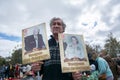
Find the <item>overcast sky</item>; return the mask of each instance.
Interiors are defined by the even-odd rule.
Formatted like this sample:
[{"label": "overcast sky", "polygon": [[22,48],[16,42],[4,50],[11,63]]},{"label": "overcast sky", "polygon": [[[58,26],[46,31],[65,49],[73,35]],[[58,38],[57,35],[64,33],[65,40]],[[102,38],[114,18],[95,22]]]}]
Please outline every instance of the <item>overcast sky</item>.
[{"label": "overcast sky", "polygon": [[48,37],[51,33],[49,27],[49,22],[52,17],[58,17],[62,18],[67,25],[66,32],[64,33],[71,33],[78,34],[82,34],[84,37],[85,42],[90,44],[91,45],[95,44],[99,44],[102,46],[103,46],[108,34],[111,32],[112,32],[115,37],[117,37],[118,40],[120,40],[120,0],[0,0],[0,56],[6,57],[11,55],[13,49],[17,46],[17,48],[20,48],[22,43],[22,29],[24,29],[44,22],[46,23],[47,31],[47,33]]}]

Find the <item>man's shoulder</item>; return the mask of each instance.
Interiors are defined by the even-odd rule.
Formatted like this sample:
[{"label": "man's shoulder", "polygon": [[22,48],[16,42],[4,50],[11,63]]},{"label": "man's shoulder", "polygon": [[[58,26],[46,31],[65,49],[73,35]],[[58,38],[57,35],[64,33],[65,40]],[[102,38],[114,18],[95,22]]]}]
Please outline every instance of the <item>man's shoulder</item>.
[{"label": "man's shoulder", "polygon": [[48,41],[48,43],[52,43],[54,41],[50,38]]},{"label": "man's shoulder", "polygon": [[38,36],[42,36],[42,34],[38,34]]},{"label": "man's shoulder", "polygon": [[98,57],[98,60],[102,61],[100,60],[106,60],[104,58],[100,57]]},{"label": "man's shoulder", "polygon": [[26,36],[25,39],[33,38],[35,36],[32,35],[28,35],[30,36]]},{"label": "man's shoulder", "polygon": [[53,36],[50,36],[49,40],[47,41],[49,42],[53,42],[54,40]]},{"label": "man's shoulder", "polygon": [[57,45],[56,44],[56,43],[55,39],[51,37],[48,41],[49,46]]}]

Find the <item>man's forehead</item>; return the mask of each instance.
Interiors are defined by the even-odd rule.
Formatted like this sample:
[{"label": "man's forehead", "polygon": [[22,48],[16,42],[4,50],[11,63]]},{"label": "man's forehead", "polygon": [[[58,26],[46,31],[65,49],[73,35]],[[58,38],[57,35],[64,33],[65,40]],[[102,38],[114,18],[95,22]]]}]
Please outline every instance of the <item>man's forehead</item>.
[{"label": "man's forehead", "polygon": [[58,19],[57,19],[52,22],[62,22],[62,20]]}]

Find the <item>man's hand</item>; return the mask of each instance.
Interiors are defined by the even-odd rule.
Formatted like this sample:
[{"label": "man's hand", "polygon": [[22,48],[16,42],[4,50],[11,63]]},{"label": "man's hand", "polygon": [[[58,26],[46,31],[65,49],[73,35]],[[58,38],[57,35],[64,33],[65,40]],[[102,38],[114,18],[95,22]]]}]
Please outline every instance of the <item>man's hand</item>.
[{"label": "man's hand", "polygon": [[32,68],[32,70],[36,72],[37,71],[41,70],[41,65],[44,63],[41,61],[37,62],[31,64]]},{"label": "man's hand", "polygon": [[72,75],[73,79],[76,80],[81,80],[81,76],[82,76],[81,72],[73,72]]}]

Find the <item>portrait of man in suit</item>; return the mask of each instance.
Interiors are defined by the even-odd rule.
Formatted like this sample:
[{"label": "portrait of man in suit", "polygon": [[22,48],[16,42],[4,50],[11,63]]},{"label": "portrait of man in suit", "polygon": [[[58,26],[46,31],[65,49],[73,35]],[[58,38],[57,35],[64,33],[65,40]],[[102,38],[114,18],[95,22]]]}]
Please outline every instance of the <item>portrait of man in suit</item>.
[{"label": "portrait of man in suit", "polygon": [[38,32],[40,32],[40,29],[36,28],[34,29],[33,30],[33,34],[25,37],[24,40],[25,46],[25,50],[28,52],[39,50],[47,48],[46,47],[44,43],[42,35]]}]

